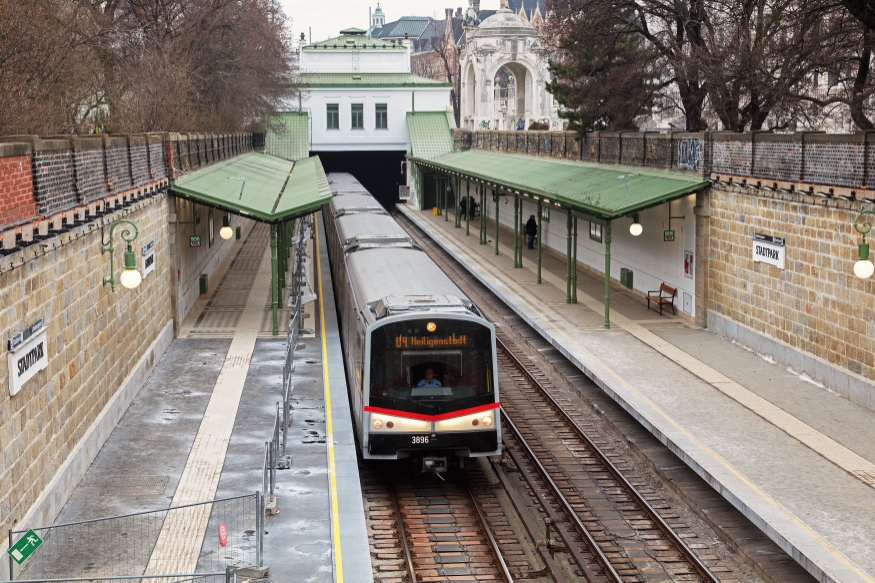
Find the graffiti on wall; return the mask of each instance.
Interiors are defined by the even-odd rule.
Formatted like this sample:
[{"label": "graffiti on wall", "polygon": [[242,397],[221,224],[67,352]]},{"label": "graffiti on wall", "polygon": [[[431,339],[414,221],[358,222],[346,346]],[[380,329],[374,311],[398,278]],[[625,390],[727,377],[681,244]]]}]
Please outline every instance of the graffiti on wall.
[{"label": "graffiti on wall", "polygon": [[677,166],[681,169],[697,170],[699,168],[701,152],[701,142],[697,139],[682,139],[678,141],[678,149]]}]

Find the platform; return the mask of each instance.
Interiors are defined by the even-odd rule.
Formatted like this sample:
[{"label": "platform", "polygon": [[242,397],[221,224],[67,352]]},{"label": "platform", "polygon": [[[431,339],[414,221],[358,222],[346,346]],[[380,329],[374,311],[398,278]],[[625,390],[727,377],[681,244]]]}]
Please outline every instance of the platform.
[{"label": "platform", "polygon": [[643,425],[820,581],[875,582],[875,520],[875,414],[760,356],[682,320],[646,309],[644,299],[612,284],[611,330],[603,329],[603,279],[578,269],[578,304],[565,304],[565,260],[557,254],[543,253],[542,284],[535,284],[536,251],[524,250],[523,268],[513,268],[512,232],[503,231],[500,237],[500,254],[495,256],[491,225],[489,245],[478,245],[478,221],[472,221],[469,237],[450,220],[401,204],[396,208],[434,238],[440,246],[461,263]]},{"label": "platform", "polygon": [[[272,438],[277,403],[282,401],[282,377],[286,339],[284,328],[278,337],[271,335],[269,226],[258,223],[237,243],[214,277],[217,287],[198,301],[166,352],[59,515],[56,525],[246,495],[262,489],[264,443]],[[291,454],[291,469],[277,471],[276,492],[279,514],[264,517],[263,564],[269,567],[270,581],[334,582],[371,580],[372,576],[366,526],[324,232],[319,223],[317,241],[310,244],[319,260],[312,261],[317,300],[309,305],[303,326],[314,332],[302,334],[292,377],[291,422],[286,453]],[[130,536],[144,524],[154,530],[148,543],[129,549],[119,540],[101,542],[112,547],[112,552],[64,553],[65,561],[82,561],[75,569],[86,575],[103,575],[109,561],[128,574],[194,573],[215,570],[215,556],[231,552],[219,548],[217,524],[208,507],[205,516],[186,515],[185,520],[159,517],[153,526],[140,518],[123,529]],[[39,566],[35,560],[18,578],[27,579]]]}]

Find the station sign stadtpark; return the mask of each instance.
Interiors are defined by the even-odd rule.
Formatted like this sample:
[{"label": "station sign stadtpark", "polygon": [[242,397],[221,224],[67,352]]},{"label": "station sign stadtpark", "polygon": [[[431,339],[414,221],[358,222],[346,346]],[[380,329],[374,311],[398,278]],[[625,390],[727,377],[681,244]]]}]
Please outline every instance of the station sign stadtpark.
[{"label": "station sign stadtpark", "polygon": [[47,326],[42,317],[21,332],[10,339],[8,345],[9,350],[8,365],[10,379],[9,388],[11,396],[16,395],[27,381],[34,377],[37,373],[47,368],[48,362],[47,335]]},{"label": "station sign stadtpark", "polygon": [[29,556],[44,542],[33,530],[29,530],[26,534],[19,539],[14,545],[7,550],[7,552],[19,566],[30,557]]},{"label": "station sign stadtpark", "polygon": [[763,262],[777,267],[785,270],[786,251],[784,239],[779,237],[757,233],[755,232],[753,242],[753,258],[754,262]]}]

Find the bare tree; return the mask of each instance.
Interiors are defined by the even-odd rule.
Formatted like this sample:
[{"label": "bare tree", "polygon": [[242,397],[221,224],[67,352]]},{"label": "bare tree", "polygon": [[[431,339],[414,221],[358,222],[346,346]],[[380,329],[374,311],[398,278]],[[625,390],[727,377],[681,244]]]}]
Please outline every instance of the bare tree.
[{"label": "bare tree", "polygon": [[438,62],[442,65],[444,74],[444,80],[452,84],[450,96],[456,127],[460,127],[461,63],[460,55],[461,51],[459,46],[455,43],[449,31],[443,36],[436,36],[432,38],[433,53],[437,55]]}]

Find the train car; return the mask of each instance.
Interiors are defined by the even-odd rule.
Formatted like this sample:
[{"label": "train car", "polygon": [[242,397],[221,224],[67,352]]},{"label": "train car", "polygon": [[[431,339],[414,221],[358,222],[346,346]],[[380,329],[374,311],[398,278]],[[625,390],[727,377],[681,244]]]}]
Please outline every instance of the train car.
[{"label": "train car", "polygon": [[393,219],[379,210],[346,213],[341,199],[354,195],[340,195],[324,208],[323,215],[329,240],[328,244],[348,380],[358,442],[365,459],[421,458],[423,471],[441,472],[461,458],[501,454],[501,443],[495,333],[494,327],[464,294]]}]

